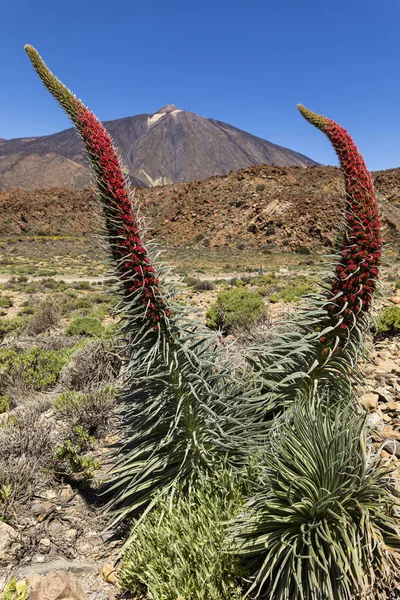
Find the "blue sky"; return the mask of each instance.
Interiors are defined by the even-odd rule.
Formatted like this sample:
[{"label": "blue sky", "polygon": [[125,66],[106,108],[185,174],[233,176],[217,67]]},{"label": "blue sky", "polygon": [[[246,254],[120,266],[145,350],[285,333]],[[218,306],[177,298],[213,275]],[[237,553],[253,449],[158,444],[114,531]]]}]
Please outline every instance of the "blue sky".
[{"label": "blue sky", "polygon": [[351,132],[370,169],[375,170],[400,166],[400,2],[396,0],[305,0],[242,0],[187,0],[139,2],[135,0],[36,0],[2,0],[0,11],[2,25],[0,73],[0,137],[9,138],[50,134],[68,127],[70,122],[39,81],[23,49],[27,42],[37,49],[54,73],[103,120],[154,112],[165,104],[172,103],[183,109],[224,121],[263,138],[301,152],[324,164],[336,164],[336,158],[326,138],[302,119],[295,106],[300,103],[337,121]]}]

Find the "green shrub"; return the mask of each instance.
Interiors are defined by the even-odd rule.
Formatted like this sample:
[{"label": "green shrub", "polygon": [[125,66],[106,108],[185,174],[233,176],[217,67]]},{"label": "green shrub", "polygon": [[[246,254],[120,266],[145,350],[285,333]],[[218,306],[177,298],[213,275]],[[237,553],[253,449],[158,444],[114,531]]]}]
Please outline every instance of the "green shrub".
[{"label": "green shrub", "polygon": [[0,395],[0,414],[7,412],[10,408],[10,400],[8,396],[6,395]]},{"label": "green shrub", "polygon": [[71,420],[74,426],[82,426],[91,434],[97,434],[105,429],[111,413],[115,400],[115,389],[110,385],[106,385],[101,389],[85,393],[74,391],[68,391],[61,394],[56,397],[53,403],[53,409],[65,418]]},{"label": "green shrub", "polygon": [[95,470],[100,468],[100,462],[89,455],[82,453],[85,446],[94,444],[94,438],[91,438],[83,432],[78,439],[78,443],[74,445],[71,440],[67,440],[62,443],[57,450],[55,456],[56,461],[61,462],[66,462],[73,474],[82,474],[85,480],[93,478]]},{"label": "green shrub", "polygon": [[293,302],[299,300],[303,296],[308,293],[314,291],[315,287],[313,283],[304,279],[300,278],[296,278],[291,282],[283,289],[278,293],[278,298],[281,299],[285,302]]},{"label": "green shrub", "polygon": [[1,600],[27,600],[28,596],[29,589],[27,583],[23,580],[18,581],[14,578],[7,583],[1,596]]},{"label": "green shrub", "polygon": [[31,389],[42,390],[50,387],[56,383],[63,367],[67,365],[76,348],[63,348],[59,350],[44,350],[38,347],[33,347],[25,352],[17,352],[11,349],[7,350],[0,350],[0,374],[6,374],[10,385],[19,385]]},{"label": "green shrub", "polygon": [[270,303],[275,303],[279,302],[279,298],[278,294],[271,294],[268,299]]},{"label": "green shrub", "polygon": [[382,333],[395,334],[400,331],[400,307],[398,306],[385,307],[385,308],[379,312],[378,317],[377,327],[378,331]]},{"label": "green shrub", "polygon": [[129,592],[135,597],[143,595],[154,600],[175,600],[179,598],[190,600],[238,600],[242,598],[241,581],[244,571],[239,559],[230,552],[226,545],[225,532],[227,527],[226,522],[234,517],[244,502],[242,487],[229,472],[224,471],[217,481],[207,478],[197,482],[195,488],[189,496],[178,492],[176,496],[165,496],[160,499],[151,513],[140,522],[132,537],[132,543],[123,558],[123,564],[120,575],[122,589]]},{"label": "green shrub", "polygon": [[17,330],[27,323],[24,317],[19,316],[10,319],[6,318],[0,320],[0,338],[12,332]]},{"label": "green shrub", "polygon": [[71,285],[74,289],[83,290],[90,290],[91,288],[91,283],[87,281],[79,281],[77,282],[72,282]]},{"label": "green shrub", "polygon": [[254,325],[265,317],[266,311],[263,298],[258,292],[251,291],[244,287],[235,287],[218,293],[216,302],[209,309],[206,316],[207,322],[207,326],[213,329],[220,328],[226,332],[230,332],[236,327],[241,327]]},{"label": "green shrub", "polygon": [[5,309],[9,308],[13,306],[13,302],[12,298],[8,296],[3,296],[5,297],[0,297],[0,308],[5,308]]},{"label": "green shrub", "polygon": [[372,456],[367,447],[363,416],[356,416],[354,408],[331,409],[326,400],[319,400],[313,407],[308,400],[294,405],[292,417],[277,426],[264,459],[265,471],[259,490],[247,504],[243,513],[237,517],[233,532],[237,551],[249,560],[249,566],[255,580],[253,587],[262,592],[262,597],[277,600],[347,600],[370,597],[367,593],[377,581],[384,586],[396,570],[396,553],[400,548],[400,539],[398,535],[397,500],[392,494],[393,481],[389,469],[379,467],[379,456]]},{"label": "green shrub", "polygon": [[66,334],[72,336],[84,336],[101,337],[103,331],[103,327],[100,321],[95,317],[91,317],[87,316],[85,317],[78,317],[71,322],[66,330]]}]

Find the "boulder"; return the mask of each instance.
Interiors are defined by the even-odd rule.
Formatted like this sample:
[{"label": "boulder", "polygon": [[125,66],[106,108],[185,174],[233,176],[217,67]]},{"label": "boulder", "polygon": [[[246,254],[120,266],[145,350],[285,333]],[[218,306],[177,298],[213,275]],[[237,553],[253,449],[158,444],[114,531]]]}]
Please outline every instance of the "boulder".
[{"label": "boulder", "polygon": [[17,539],[17,532],[9,525],[3,522],[0,522],[0,564],[8,564],[13,557],[15,551],[19,545]]},{"label": "boulder", "polygon": [[86,600],[86,597],[81,587],[74,577],[62,571],[53,571],[43,577],[29,596],[29,600]]}]

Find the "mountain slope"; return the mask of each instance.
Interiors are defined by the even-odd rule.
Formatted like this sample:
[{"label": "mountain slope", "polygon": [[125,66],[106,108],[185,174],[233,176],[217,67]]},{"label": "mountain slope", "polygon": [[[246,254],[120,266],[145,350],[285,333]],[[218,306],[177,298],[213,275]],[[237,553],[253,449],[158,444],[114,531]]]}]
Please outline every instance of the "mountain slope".
[{"label": "mountain slope", "polygon": [[[262,251],[290,251],[307,248],[311,253],[332,246],[336,237],[344,204],[343,178],[340,169],[332,167],[278,167],[262,165],[251,167],[203,181],[180,183],[146,189],[137,189],[135,196],[141,212],[147,219],[149,237],[156,239],[166,246],[208,248],[258,248]],[[0,235],[85,235],[98,231],[98,222],[94,217],[93,190],[77,191],[62,189],[34,191],[14,190],[0,194],[0,208],[3,218],[0,222]],[[400,240],[400,168],[372,173],[379,197],[385,226],[385,241],[396,241]]]},{"label": "mountain slope", "polygon": [[[318,164],[306,156],[252,135],[225,123],[212,119],[208,119],[187,111],[177,109],[174,105],[167,105],[151,115],[145,114],[109,121],[104,123],[113,140],[130,175],[133,185],[144,187],[185,181],[202,180],[214,175],[224,175],[234,170],[252,165],[265,164],[280,166],[310,166]],[[71,128],[55,134],[34,138],[22,138],[0,141],[0,191],[18,188],[31,190],[58,187],[81,189],[89,185],[90,175],[87,162],[75,130]]]}]

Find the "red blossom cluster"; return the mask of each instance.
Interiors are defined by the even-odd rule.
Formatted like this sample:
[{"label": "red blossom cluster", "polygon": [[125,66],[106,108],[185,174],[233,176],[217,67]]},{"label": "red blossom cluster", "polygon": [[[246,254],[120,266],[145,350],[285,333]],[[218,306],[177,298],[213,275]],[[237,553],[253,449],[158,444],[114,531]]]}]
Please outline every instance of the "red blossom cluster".
[{"label": "red blossom cluster", "polygon": [[[372,179],[363,159],[348,132],[335,122],[298,106],[303,116],[327,135],[337,153],[344,176],[347,202],[346,211],[346,227],[345,236],[341,246],[340,256],[329,294],[328,310],[331,324],[338,326],[333,334],[345,341],[361,316],[369,310],[373,293],[375,292],[382,252],[381,221]],[[328,345],[330,335],[321,337],[320,342]]]},{"label": "red blossom cluster", "polygon": [[139,227],[134,213],[124,177],[110,137],[103,126],[93,114],[77,100],[73,100],[75,104],[74,118],[91,159],[96,161],[96,176],[101,182],[101,192],[107,196],[107,203],[104,207],[107,226],[112,242],[112,252],[122,279],[126,281],[127,288],[129,293],[140,293],[141,301],[146,307],[146,317],[153,321],[155,330],[159,329],[159,323],[163,316],[168,316],[162,293],[159,288],[159,280],[155,275],[155,271],[140,238]]},{"label": "red blossom cluster", "polygon": [[367,169],[363,159],[347,131],[332,121],[322,130],[327,134],[337,153],[344,173],[347,199],[346,216],[346,226],[345,238],[330,293],[330,299],[335,298],[334,304],[330,304],[328,308],[332,316],[340,317],[339,331],[345,337],[360,317],[369,310],[373,293],[375,292],[381,257],[382,240],[381,235],[381,221],[371,176]]}]

